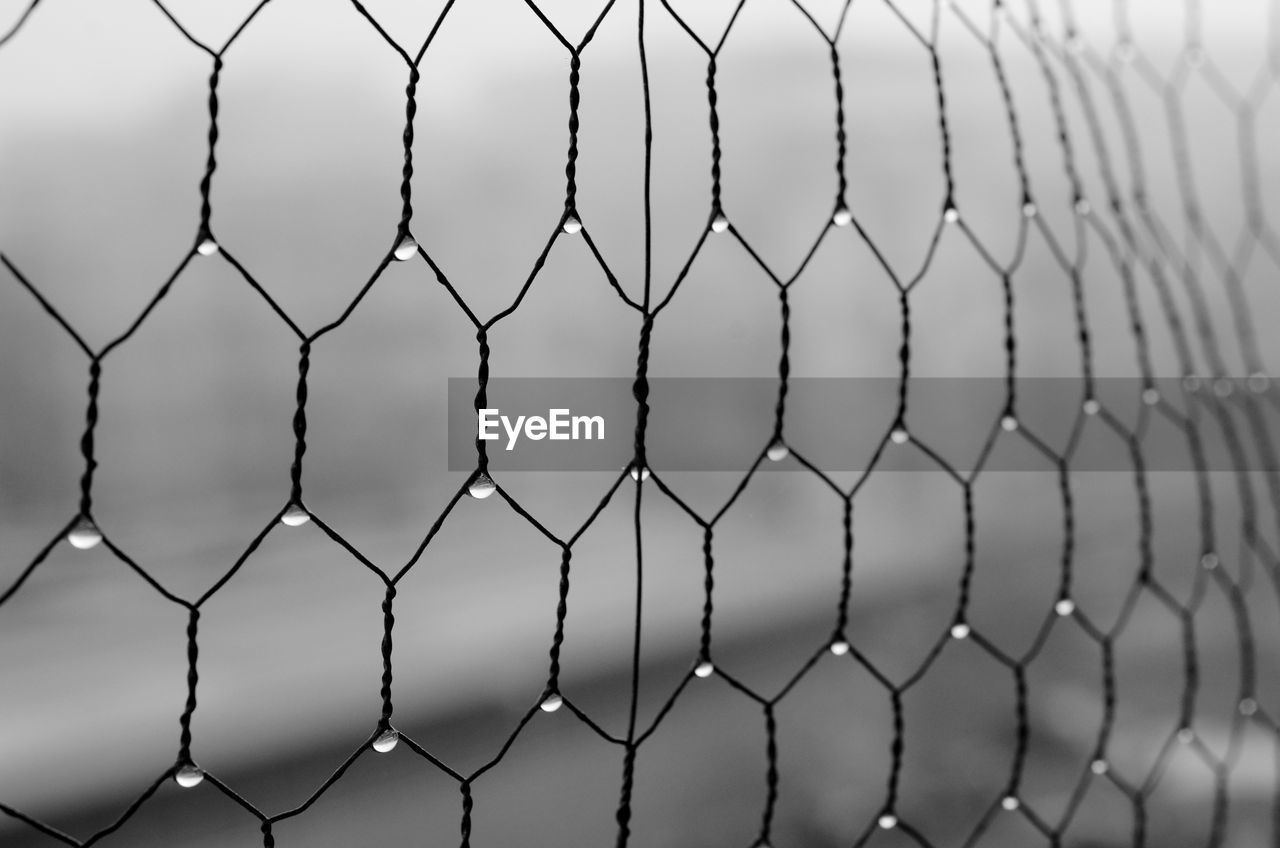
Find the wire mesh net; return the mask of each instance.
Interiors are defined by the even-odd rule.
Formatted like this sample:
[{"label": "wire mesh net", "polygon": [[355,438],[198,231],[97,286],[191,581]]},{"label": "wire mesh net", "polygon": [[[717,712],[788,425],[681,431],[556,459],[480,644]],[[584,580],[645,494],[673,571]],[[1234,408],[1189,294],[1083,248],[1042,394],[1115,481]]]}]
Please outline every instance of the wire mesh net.
[{"label": "wire mesh net", "polygon": [[[602,4],[578,36],[532,0],[523,4],[568,64],[563,200],[513,298],[488,312],[448,269],[415,207],[450,202],[414,196],[422,92],[448,83],[421,70],[463,5],[448,0],[420,42],[396,40],[377,11],[351,0],[350,26],[371,29],[404,80],[398,216],[356,295],[311,331],[274,297],[269,279],[241,258],[215,210],[223,78],[235,64],[236,46],[275,4],[262,0],[217,44],[198,38],[180,13],[155,0],[155,11],[208,63],[205,152],[193,239],[143,308],[104,344],[91,345],[36,271],[42,258],[8,235],[0,262],[46,315],[40,332],[65,333],[89,362],[77,505],[2,578],[0,618],[15,622],[36,580],[66,548],[106,551],[150,592],[139,604],[170,604],[185,618],[185,696],[172,728],[171,759],[104,821],[74,833],[0,796],[12,844],[145,844],[131,823],[179,790],[229,799],[212,818],[253,824],[270,847],[372,757],[406,750],[431,773],[462,846],[485,824],[484,792],[510,764],[513,750],[548,722],[578,726],[613,771],[608,825],[617,844],[1254,845],[1280,841],[1280,736],[1276,713],[1280,487],[1271,432],[1278,400],[1264,361],[1280,241],[1268,215],[1268,116],[1280,70],[1274,4],[1243,23],[1257,54],[1218,56],[1212,48],[1214,14],[1245,19],[1243,11],[1203,8],[1196,0],[1139,14],[1122,0],[1084,9],[1033,0],[952,3],[885,0],[774,3],[822,64],[830,159],[823,165],[828,202],[811,222],[778,200],[766,212],[801,249],[793,271],[780,271],[733,195],[733,136],[722,121],[726,57],[754,0],[727,4],[711,28],[690,22],[705,10],[665,1]],[[447,294],[448,320],[474,335],[475,411],[485,408],[499,333],[544,285],[549,257],[568,240],[586,246],[593,286],[606,287],[633,321],[634,455],[562,532],[543,499],[522,497],[490,463],[487,441],[475,439],[475,466],[429,518],[415,523],[412,555],[388,565],[306,497],[316,358],[397,265]],[[289,474],[277,507],[197,591],[178,592],[94,510],[100,409],[110,401],[112,365],[145,328],[167,320],[160,306],[199,263],[223,263],[297,342]],[[360,732],[334,733],[349,752],[296,802],[273,807],[210,764],[199,722],[209,606],[251,572],[269,540],[306,524],[318,529],[380,594],[378,709]],[[487,755],[469,768],[445,752],[447,740],[407,731],[395,662],[406,618],[431,616],[399,596],[405,580],[429,568],[434,548],[469,498],[522,524],[555,567],[538,571],[556,601],[543,615],[537,683],[502,730],[482,734]],[[716,502],[689,494],[653,445],[651,381],[664,323],[699,284],[698,262],[714,249],[735,254],[772,294],[768,339],[750,338],[776,362],[776,396],[746,469]],[[843,475],[810,459],[791,400],[793,361],[811,328],[797,318],[824,248],[839,241],[866,253],[858,273],[836,271],[842,286],[877,288],[890,298],[874,340],[893,367],[897,397],[862,472]],[[752,556],[724,537],[774,468],[812,486],[823,506],[822,548],[821,579],[802,638],[768,633],[745,650],[720,623],[738,559]],[[643,226],[629,234],[639,263],[613,263],[578,189],[582,100],[599,31],[624,26],[638,62],[644,133],[639,165]],[[907,166],[938,183],[929,208],[908,216],[870,189],[878,167],[856,143],[863,123],[895,130],[896,116],[851,107],[853,92],[885,84],[848,44],[866,6],[875,6],[927,86],[937,158]],[[654,269],[655,88],[650,75],[668,56],[646,46],[661,21],[704,66],[707,196],[684,197],[701,221],[673,275]],[[1003,397],[987,419],[967,423],[976,451],[958,459],[933,435],[957,425],[913,415],[912,379],[929,357],[930,299],[952,309],[948,275],[970,276],[996,298],[975,333],[998,357]],[[626,648],[608,687],[622,702],[574,689],[569,651],[583,542],[620,502],[626,515],[614,547],[627,551]],[[696,758],[732,764],[720,785],[731,795],[749,778],[752,798],[665,830],[639,780],[714,782],[705,773],[677,774],[656,750],[686,704],[714,685],[744,722],[700,711],[689,749],[721,722],[734,728],[730,746]],[[657,574],[672,545],[645,535],[643,504],[669,507],[696,603],[684,605],[677,676],[642,693],[646,574]],[[861,584],[859,563],[879,555],[857,516],[897,517],[912,535],[947,538],[946,568],[924,571],[940,616],[895,614],[892,600]],[[1014,570],[988,562],[1028,489],[1006,484],[984,501],[994,456],[1017,448],[1048,485],[1037,554],[1013,547]],[[1046,366],[1032,351],[1049,327],[1070,337],[1071,414],[1047,421],[1019,402],[1020,378]],[[971,85],[996,106],[978,160],[958,154],[956,92]],[[883,486],[885,456],[911,451],[933,491],[932,508]],[[1113,442],[1125,459],[1102,491],[1076,465],[1089,439]],[[1161,429],[1175,434],[1195,471],[1163,472],[1149,445]],[[0,42],[0,75],[5,57],[46,10],[37,0],[20,9]],[[785,673],[765,686],[750,668],[789,638]],[[1125,529],[1120,542],[1085,527],[1085,515],[1100,508]],[[906,252],[874,220],[897,214],[919,245]],[[185,844],[199,844],[223,824],[174,823]],[[786,750],[811,722],[824,728],[790,761]],[[445,624],[424,620],[413,638],[450,639]],[[1205,156],[1204,125],[1228,141]],[[1221,444],[1231,471],[1214,465],[1207,443]],[[1021,568],[1049,589],[1023,592]],[[1117,373],[1128,377],[1117,394],[1100,388]],[[886,658],[885,642],[920,648]],[[737,306],[719,304],[714,319],[727,323]],[[933,758],[944,739],[964,750]],[[784,814],[789,785],[802,803]],[[0,712],[16,693],[1,686]]]}]

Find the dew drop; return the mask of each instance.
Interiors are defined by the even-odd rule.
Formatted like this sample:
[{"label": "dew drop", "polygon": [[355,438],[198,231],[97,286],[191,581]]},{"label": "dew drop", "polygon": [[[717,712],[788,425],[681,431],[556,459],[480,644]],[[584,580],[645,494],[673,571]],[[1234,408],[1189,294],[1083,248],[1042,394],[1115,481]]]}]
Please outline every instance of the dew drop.
[{"label": "dew drop", "polygon": [[1109,764],[1104,760],[1099,758],[1092,761],[1090,765],[1090,769],[1093,774],[1098,776],[1105,775],[1109,770]]},{"label": "dew drop", "polygon": [[842,639],[831,643],[829,650],[834,656],[843,656],[849,653],[851,646],[847,641]]},{"label": "dew drop", "polygon": [[197,245],[196,250],[199,255],[207,257],[219,252],[219,246],[215,240],[210,236],[206,236],[201,239]]},{"label": "dew drop", "polygon": [[1177,736],[1178,741],[1183,744],[1189,744],[1194,740],[1195,736],[1194,731],[1188,727],[1178,729]]},{"label": "dew drop", "polygon": [[305,509],[298,504],[294,503],[289,505],[281,517],[281,522],[286,525],[292,527],[300,526],[310,521],[311,516]]},{"label": "dew drop", "polygon": [[578,234],[583,228],[581,221],[575,215],[570,214],[565,220],[562,226],[563,232],[570,235]]},{"label": "dew drop", "polygon": [[648,480],[652,474],[647,467],[633,465],[630,470],[630,475],[633,480],[637,480],[642,482]]},{"label": "dew drop", "polygon": [[1086,217],[1090,215],[1092,211],[1091,203],[1086,198],[1079,198],[1075,201],[1074,210],[1077,215],[1081,217]]},{"label": "dew drop", "polygon": [[722,213],[718,213],[713,219],[711,226],[712,233],[724,233],[729,227],[729,222],[726,216]]},{"label": "dew drop", "polygon": [[98,545],[102,540],[103,536],[95,524],[89,518],[81,518],[67,534],[67,540],[74,547],[81,550],[88,550]]},{"label": "dew drop", "polygon": [[189,763],[180,767],[175,774],[175,781],[181,788],[193,788],[202,783],[205,777],[203,770],[193,764]]},{"label": "dew drop", "polygon": [[1258,706],[1256,701],[1252,698],[1246,697],[1239,702],[1238,708],[1240,713],[1245,716],[1251,716],[1256,713]]},{"label": "dew drop", "polygon": [[1222,377],[1215,380],[1213,384],[1213,388],[1216,395],[1221,398],[1225,398],[1230,396],[1234,390],[1234,386],[1231,380],[1224,377]]},{"label": "dew drop", "polygon": [[832,219],[833,224],[838,227],[844,227],[849,225],[852,221],[852,212],[846,207],[842,205],[834,212]]},{"label": "dew drop", "polygon": [[1220,560],[1217,554],[1213,552],[1205,552],[1200,559],[1200,566],[1206,570],[1212,570],[1218,567]]},{"label": "dew drop", "polygon": [[963,640],[967,638],[971,633],[971,628],[967,623],[961,622],[957,622],[950,628],[950,634],[954,639]]},{"label": "dew drop", "polygon": [[768,447],[766,451],[767,458],[771,461],[777,462],[786,458],[789,454],[789,448],[780,440],[774,440]]},{"label": "dew drop", "polygon": [[1017,430],[1019,426],[1018,420],[1012,415],[1006,415],[1002,417],[1000,424],[1003,430],[1007,432],[1013,432]]},{"label": "dew drop", "polygon": [[1082,405],[1082,410],[1085,415],[1094,416],[1100,411],[1100,403],[1094,398],[1087,398]]},{"label": "dew drop", "polygon": [[417,243],[411,235],[405,234],[395,248],[393,254],[395,259],[399,261],[405,261],[410,259],[417,254],[418,247]]},{"label": "dew drop", "polygon": [[1021,210],[1024,217],[1030,219],[1037,217],[1038,209],[1035,203],[1029,200],[1024,202]]},{"label": "dew drop", "polygon": [[1018,810],[1020,806],[1020,801],[1014,796],[1010,795],[1004,797],[1001,802],[1001,805],[1004,810],[1012,812]]},{"label": "dew drop", "polygon": [[880,828],[887,830],[895,828],[898,823],[897,817],[887,813],[880,816],[878,820],[878,824]]},{"label": "dew drop", "polygon": [[492,479],[485,473],[480,473],[476,477],[470,484],[467,491],[470,496],[477,499],[485,499],[492,495],[496,490],[496,485]]},{"label": "dew drop", "polygon": [[393,750],[397,746],[400,739],[400,735],[398,731],[389,727],[380,733],[378,737],[372,742],[372,747],[375,752],[382,753],[387,753]]},{"label": "dew drop", "polygon": [[1260,372],[1256,372],[1249,375],[1247,379],[1247,383],[1249,390],[1256,394],[1265,393],[1269,387],[1269,377],[1265,374]]},{"label": "dew drop", "polygon": [[1149,387],[1143,390],[1141,397],[1144,404],[1150,406],[1158,404],[1160,397],[1159,392],[1153,387]]},{"label": "dew drop", "polygon": [[960,216],[957,208],[953,205],[948,205],[944,211],[943,218],[946,223],[953,224],[959,221]]},{"label": "dew drop", "polygon": [[901,445],[909,441],[910,437],[907,431],[902,428],[894,428],[890,434],[891,441],[895,444]]},{"label": "dew drop", "polygon": [[1054,608],[1055,612],[1058,616],[1064,617],[1072,615],[1075,610],[1075,604],[1070,598],[1064,598],[1057,601]]},{"label": "dew drop", "polygon": [[563,703],[563,698],[558,694],[551,694],[541,702],[540,709],[547,713],[554,713],[562,707]]},{"label": "dew drop", "polygon": [[708,660],[704,660],[697,665],[694,670],[695,677],[704,678],[704,679],[711,676],[714,672],[714,665]]}]

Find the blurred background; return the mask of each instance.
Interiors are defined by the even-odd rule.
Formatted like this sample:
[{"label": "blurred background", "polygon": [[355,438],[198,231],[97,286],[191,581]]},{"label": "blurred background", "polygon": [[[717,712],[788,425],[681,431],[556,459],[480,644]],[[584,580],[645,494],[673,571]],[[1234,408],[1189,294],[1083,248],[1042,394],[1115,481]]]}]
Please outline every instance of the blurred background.
[{"label": "blurred background", "polygon": [[[990,54],[968,25],[997,37],[1039,219],[1079,274],[1096,375],[1141,375],[1121,266],[1128,260],[1155,375],[1178,378],[1177,315],[1200,373],[1250,374],[1240,319],[1252,320],[1263,365],[1275,364],[1280,296],[1274,218],[1280,167],[1276,4],[1260,0],[1057,4],[854,0],[840,32],[850,209],[885,263],[912,290],[912,374],[928,377],[1003,377],[1005,297],[997,267],[1023,255],[1011,278],[1020,377],[1081,376],[1073,278],[1037,225],[1025,230],[1014,141]],[[1265,473],[1209,473],[1213,527],[1226,581],[1202,576],[1202,514],[1194,473],[1149,473],[1152,569],[1182,614],[1147,591],[1125,606],[1141,565],[1142,513],[1131,465],[1071,474],[1073,596],[1083,618],[1114,634],[1115,713],[1107,750],[1111,777],[1088,772],[1104,714],[1103,651],[1076,617],[1058,620],[1026,674],[1029,735],[1018,812],[998,814],[973,845],[1050,845],[1031,814],[1077,846],[1131,845],[1139,808],[1149,845],[1274,845],[1280,616],[1274,566],[1242,541],[1246,521],[1277,549]],[[0,53],[0,250],[96,351],[122,333],[193,248],[207,141],[209,59],[145,0],[44,0]],[[93,513],[106,536],[174,594],[195,599],[219,579],[289,500],[298,338],[222,256],[194,258],[135,336],[104,358]],[[212,221],[215,236],[305,333],[336,320],[388,253],[399,222],[406,65],[346,0],[271,0],[224,55]],[[186,686],[186,615],[109,552],[59,545],[0,610],[0,801],[83,840],[108,824],[176,758]],[[725,210],[737,234],[711,237],[654,328],[654,376],[776,376],[781,329],[776,278],[791,279],[830,219],[837,188],[835,94],[827,42],[846,5],[746,0],[716,62]],[[268,815],[297,807],[372,733],[380,715],[381,581],[313,524],[278,528],[202,609],[194,760]],[[481,320],[510,306],[563,213],[570,55],[524,2],[458,0],[422,60],[414,143],[413,233]],[[305,504],[381,569],[398,571],[468,477],[447,464],[447,380],[477,373],[475,328],[421,258],[389,266],[346,322],[314,346],[303,479]],[[497,497],[460,500],[398,590],[395,632],[395,726],[463,774],[491,760],[545,686],[559,580],[560,550]],[[828,641],[836,621],[843,553],[842,499],[793,463],[754,478],[714,527],[716,667],[770,698]],[[954,620],[966,545],[963,487],[925,461],[920,471],[871,473],[853,499],[854,575],[849,641],[892,683],[905,683]],[[0,272],[0,593],[77,513],[88,360],[6,269]],[[972,640],[952,641],[902,698],[905,745],[896,814],[934,845],[963,845],[1008,788],[1017,730],[1015,676]],[[771,845],[847,846],[876,821],[887,792],[894,722],[888,690],[851,657],[825,656],[777,706],[779,789]],[[691,682],[637,756],[632,845],[750,846],[766,801],[766,730],[762,707],[717,676]],[[476,781],[473,845],[592,845],[613,840],[623,755],[565,711],[536,715],[496,767]],[[578,211],[625,293],[639,299],[645,283],[644,117],[634,0],[618,0],[582,55]],[[974,572],[968,618],[975,634],[1014,658],[1028,652],[1058,597],[1065,538],[1058,472],[1047,458],[1039,470],[980,474],[973,486]],[[490,330],[494,377],[625,377],[635,372],[640,320],[611,287],[581,238],[559,237],[519,308]],[[705,55],[659,3],[645,2],[653,134],[651,291],[664,297],[697,243],[712,209]],[[636,594],[635,488],[629,479],[575,544],[562,677],[564,694],[613,735],[626,735]],[[806,377],[897,377],[899,292],[864,238],[844,227],[829,230],[791,289],[791,374]],[[279,846],[453,844],[462,806],[456,783],[404,747],[364,757],[305,813],[275,826]],[[703,599],[702,528],[648,483],[640,505],[644,568],[638,723],[647,728],[697,658]],[[169,783],[103,845],[260,845],[258,822],[208,785],[187,792]],[[616,473],[507,472],[501,488],[563,540],[582,528]],[[999,398],[987,408],[909,421],[914,438],[947,440],[950,461],[969,468],[1004,410]],[[706,519],[726,504],[743,474],[682,472],[657,451],[650,459],[665,483]],[[1028,431],[1062,453],[1076,421],[1079,398],[1019,410],[1021,431],[998,436],[996,450],[1030,452]],[[165,5],[195,38],[220,46],[256,4],[173,0]],[[390,36],[414,53],[442,11],[442,2],[366,2]],[[945,186],[933,61],[910,27],[928,37],[934,13],[960,226],[940,228]],[[1140,172],[1153,219],[1126,212],[1140,248],[1125,249],[1102,176],[1109,168],[1128,203]],[[715,43],[737,4],[672,0],[672,7],[704,41]],[[1143,405],[1130,393],[1083,423],[1080,439],[1125,443],[1108,420],[1132,426]],[[1079,229],[1052,102],[1057,95],[1096,228]],[[571,43],[582,37],[604,4],[551,0],[538,5]],[[772,405],[742,410],[746,469],[772,435]],[[1257,651],[1256,718],[1240,719],[1242,643]],[[655,412],[655,446],[718,438]],[[888,431],[895,410],[881,406],[829,424],[855,433]],[[60,843],[0,815],[0,845],[29,848]],[[1192,691],[1195,742],[1167,750]],[[1049,77],[1025,39],[1038,11]],[[899,829],[874,833],[874,846],[915,844]],[[28,5],[0,0],[0,31]],[[815,425],[793,405],[788,426]]]}]

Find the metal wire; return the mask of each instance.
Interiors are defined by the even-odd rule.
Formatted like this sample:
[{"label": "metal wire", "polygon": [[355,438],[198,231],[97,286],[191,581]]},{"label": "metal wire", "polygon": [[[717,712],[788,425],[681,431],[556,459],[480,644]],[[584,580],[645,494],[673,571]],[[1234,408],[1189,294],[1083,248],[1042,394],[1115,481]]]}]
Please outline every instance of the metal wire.
[{"label": "metal wire", "polygon": [[[1069,1],[1060,1],[1061,31],[1050,32],[1036,0],[991,0],[985,26],[958,6],[933,0],[924,29],[908,15],[905,0],[859,0],[888,7],[933,73],[943,186],[926,251],[914,272],[892,264],[862,222],[876,213],[851,196],[846,166],[850,151],[840,44],[852,2],[845,2],[833,29],[824,28],[801,0],[790,1],[829,55],[834,97],[834,206],[793,274],[782,274],[767,265],[739,229],[722,195],[722,128],[718,108],[718,59],[747,0],[740,0],[714,44],[700,37],[668,0],[639,0],[636,32],[644,99],[644,260],[641,298],[628,297],[591,236],[591,213],[578,202],[579,112],[583,56],[603,21],[621,12],[607,1],[581,41],[568,40],[533,0],[526,3],[569,56],[565,207],[512,303],[485,320],[475,313],[413,230],[412,184],[418,67],[455,2],[446,3],[425,42],[411,55],[358,0],[351,7],[403,61],[406,82],[400,217],[386,253],[338,318],[309,333],[299,327],[217,235],[210,195],[217,176],[219,83],[229,49],[270,0],[262,0],[217,49],[195,38],[159,0],[157,10],[209,59],[207,156],[193,241],[188,252],[125,331],[95,351],[21,270],[20,248],[0,255],[0,262],[90,360],[79,502],[74,513],[0,595],[0,606],[17,602],[22,586],[66,538],[101,544],[166,600],[187,610],[187,698],[180,717],[175,760],[108,827],[79,839],[1,802],[2,813],[66,845],[91,846],[123,826],[167,780],[203,781],[260,823],[264,846],[274,845],[273,825],[303,814],[381,740],[399,741],[458,785],[461,846],[469,845],[475,811],[471,788],[501,760],[540,709],[560,708],[621,753],[616,845],[629,844],[635,769],[640,750],[696,679],[715,675],[762,712],[765,795],[755,846],[771,845],[780,791],[778,706],[819,663],[856,663],[879,684],[892,712],[890,762],[879,810],[847,839],[860,847],[881,830],[895,830],[917,845],[979,842],[999,815],[1020,815],[1052,845],[1061,844],[1093,782],[1110,782],[1132,808],[1132,845],[1147,845],[1149,801],[1176,750],[1188,749],[1203,763],[1215,798],[1208,845],[1223,845],[1231,814],[1232,784],[1250,726],[1280,740],[1280,705],[1261,698],[1258,649],[1246,595],[1271,589],[1280,603],[1280,561],[1262,525],[1280,526],[1280,477],[1268,471],[1256,493],[1252,477],[1238,475],[1240,558],[1228,569],[1202,446],[1207,429],[1218,428],[1236,459],[1250,449],[1275,460],[1267,419],[1280,405],[1267,377],[1243,278],[1254,260],[1280,263],[1280,236],[1265,212],[1259,162],[1258,113],[1280,79],[1280,45],[1273,41],[1250,89],[1238,91],[1205,50],[1197,1],[1187,0],[1185,44],[1170,73],[1163,73],[1135,41],[1126,0],[1114,0],[1114,42],[1093,44],[1080,33]],[[632,463],[610,485],[575,534],[564,539],[550,531],[491,475],[484,441],[476,440],[476,468],[440,512],[411,558],[396,571],[383,570],[304,502],[309,374],[313,349],[349,318],[394,260],[420,260],[476,331],[476,410],[487,405],[491,329],[519,308],[558,239],[582,237],[611,289],[640,319],[633,390],[637,412]],[[169,591],[94,521],[95,436],[101,380],[110,353],[128,342],[191,263],[217,255],[297,337],[299,349],[289,496],[221,577],[194,600]],[[272,812],[260,809],[192,760],[192,719],[199,705],[199,624],[202,609],[241,569],[281,522],[313,522],[384,585],[380,716],[364,741],[298,807]],[[398,582],[412,570],[462,497],[492,492],[560,549],[558,596],[546,684],[490,761],[466,774],[393,726],[395,602]],[[698,511],[646,461],[650,362],[655,327],[711,237],[731,239],[775,284],[779,300],[778,391],[771,437],[729,496],[714,512]],[[764,462],[786,453],[840,502],[842,552],[830,632],[778,691],[757,691],[716,660],[716,532]],[[803,284],[808,263],[826,239],[850,237],[866,245],[895,289],[901,328],[897,409],[867,471],[844,487],[787,439],[792,287]],[[954,616],[916,668],[898,679],[874,662],[850,630],[850,605],[857,591],[853,516],[884,450],[895,444],[917,448],[961,494],[965,538]],[[913,431],[908,386],[917,339],[912,304],[947,231],[955,232],[980,257],[1002,289],[1006,397],[973,471],[962,472]],[[970,834],[937,834],[900,804],[900,780],[910,737],[903,702],[949,647],[965,640],[1004,668],[1015,700],[1008,776]],[[1057,597],[1049,609],[1021,611],[1041,622],[1034,638],[1020,655],[1004,651],[970,620],[971,585],[977,568],[975,486],[999,439],[1023,440],[1056,470],[1062,517]],[[664,297],[654,295],[651,199],[653,127],[645,16],[667,15],[705,55],[711,189],[705,226]],[[614,736],[561,690],[561,651],[570,610],[574,545],[615,496],[634,494],[636,592],[626,735]],[[701,531],[703,579],[700,634],[687,672],[647,726],[638,715],[644,559],[641,543],[641,503],[645,496],[668,498]],[[1003,259],[981,239],[958,204],[940,34],[945,19],[950,35],[987,55],[997,82],[1019,191],[1006,212],[1017,233],[1014,250]],[[1098,648],[1103,720],[1065,811],[1054,819],[1020,794],[1033,727],[1028,677],[1053,633],[1070,627]],[[1032,242],[1047,250],[1070,283],[1083,394],[1066,449],[1060,453],[1017,413],[1018,336],[1015,319],[1016,279]],[[1106,627],[1075,603],[1078,494],[1072,484],[1072,460],[1090,419],[1113,434],[1127,448],[1138,520],[1138,563],[1115,622]],[[1183,672],[1178,717],[1149,772],[1125,774],[1110,758],[1118,699],[1115,644],[1144,596],[1165,607],[1180,625]],[[1181,600],[1154,570],[1153,513],[1143,440],[1156,419],[1182,432],[1196,465],[1199,548],[1185,557],[1195,579],[1189,600]],[[1246,226],[1233,247],[1226,244],[1202,211],[1181,103],[1192,82],[1204,84],[1237,120]],[[1086,258],[1097,250],[1121,282],[1141,380],[1141,415],[1132,427],[1095,393],[1093,335],[1085,305]],[[1195,632],[1205,603],[1218,595],[1230,608],[1241,674],[1225,755],[1204,744],[1196,730],[1200,677]],[[1050,108],[1070,204],[1070,233],[1054,230],[1025,161],[1026,126],[1010,84],[1009,54],[1016,49],[1033,58]],[[1133,86],[1146,87],[1165,103],[1169,126],[1159,129],[1176,157],[1182,220],[1166,221],[1150,200],[1146,147],[1131,101]],[[1180,404],[1157,393],[1147,328],[1158,323],[1170,332],[1185,381]],[[1223,338],[1208,317],[1210,287],[1222,287],[1231,305],[1235,338]],[[1249,371],[1248,391],[1208,392],[1231,376],[1225,363],[1233,343]],[[1130,183],[1124,185],[1102,126],[1104,112],[1119,124]],[[1103,195],[1086,196],[1082,149],[1096,162]],[[11,43],[40,4],[33,0],[0,42]],[[1144,311],[1139,285],[1148,281],[1160,311]],[[1280,844],[1280,791],[1273,785],[1275,822],[1270,844]],[[1083,115],[1085,133],[1067,119],[1068,105]]]}]

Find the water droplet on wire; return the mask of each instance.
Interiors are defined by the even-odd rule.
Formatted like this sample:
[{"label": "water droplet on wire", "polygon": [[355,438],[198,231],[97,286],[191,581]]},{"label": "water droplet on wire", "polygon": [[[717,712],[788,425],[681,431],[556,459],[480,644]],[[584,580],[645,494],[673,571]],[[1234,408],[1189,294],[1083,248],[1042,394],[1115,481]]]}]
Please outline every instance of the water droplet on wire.
[{"label": "water droplet on wire", "polygon": [[496,485],[492,479],[486,474],[480,472],[468,487],[468,494],[472,497],[478,499],[484,499],[490,497],[496,490]]},{"label": "water droplet on wire", "polygon": [[897,817],[887,813],[880,816],[878,820],[878,824],[881,829],[889,830],[895,828],[898,823]]},{"label": "water droplet on wire", "polygon": [[563,705],[563,698],[558,694],[551,694],[541,702],[540,709],[547,713],[553,713],[560,709]]},{"label": "water droplet on wire", "polygon": [[967,623],[961,622],[957,622],[951,627],[950,632],[951,637],[957,640],[965,640],[971,633],[971,628]]},{"label": "water droplet on wire", "polygon": [[1153,387],[1148,387],[1142,391],[1142,400],[1145,405],[1152,406],[1158,404],[1160,397],[1158,390]]},{"label": "water droplet on wire", "polygon": [[766,451],[767,458],[771,461],[777,462],[786,458],[790,454],[789,449],[783,441],[779,440],[774,440],[768,447]]},{"label": "water droplet on wire", "polygon": [[1038,209],[1035,203],[1031,200],[1027,200],[1023,203],[1021,211],[1024,218],[1031,219],[1036,217],[1038,213]]},{"label": "water droplet on wire", "polygon": [[1109,770],[1109,764],[1104,760],[1099,758],[1092,761],[1090,765],[1091,772],[1095,775],[1101,776],[1106,774]]},{"label": "water droplet on wire", "polygon": [[714,665],[708,660],[704,660],[697,665],[694,670],[695,677],[704,678],[704,679],[711,676],[714,672]]},{"label": "water droplet on wire", "polygon": [[1014,415],[1009,414],[1002,417],[1000,424],[1003,430],[1007,432],[1013,432],[1017,430],[1019,426],[1018,420]]},{"label": "water droplet on wire", "polygon": [[1094,398],[1087,398],[1082,405],[1082,410],[1085,415],[1093,416],[1099,412],[1101,407],[1099,401]]},{"label": "water droplet on wire", "polygon": [[565,220],[562,226],[562,230],[565,234],[572,235],[578,234],[583,229],[583,225],[579,219],[571,213]]},{"label": "water droplet on wire", "polygon": [[960,217],[958,209],[953,205],[949,205],[944,209],[943,218],[946,224],[953,224],[958,222]]},{"label": "water droplet on wire", "polygon": [[890,434],[891,441],[895,444],[901,445],[909,441],[910,437],[907,431],[904,428],[898,427],[892,430]]},{"label": "water droplet on wire", "polygon": [[1018,810],[1020,806],[1019,800],[1014,795],[1004,796],[1001,802],[1001,805],[1004,810],[1012,812]]},{"label": "water droplet on wire", "polygon": [[1070,598],[1064,598],[1057,601],[1054,608],[1055,613],[1061,617],[1066,617],[1072,615],[1075,610],[1075,604]]},{"label": "water droplet on wire", "polygon": [[189,763],[180,767],[175,774],[175,781],[181,788],[193,788],[202,783],[205,777],[205,773],[200,768],[193,764]]},{"label": "water droplet on wire", "polygon": [[852,213],[846,206],[842,205],[837,208],[832,217],[832,223],[838,227],[847,227],[852,221]]},{"label": "water droplet on wire", "polygon": [[729,222],[727,218],[723,213],[718,213],[713,219],[711,225],[711,229],[713,233],[722,233],[729,229]]},{"label": "water droplet on wire", "polygon": [[387,729],[383,730],[373,742],[372,747],[375,752],[382,753],[387,753],[391,751],[398,745],[400,738],[399,732],[393,728],[388,727]]},{"label": "water droplet on wire", "polygon": [[81,550],[88,550],[98,545],[102,540],[102,534],[95,524],[88,518],[81,518],[67,534],[67,540],[74,547]]},{"label": "water droplet on wire", "polygon": [[851,646],[846,640],[841,639],[831,643],[829,650],[835,656],[843,656],[849,653]]},{"label": "water droplet on wire", "polygon": [[637,480],[642,482],[648,480],[650,477],[650,470],[646,467],[633,465],[630,470],[630,475],[633,480]]},{"label": "water droplet on wire", "polygon": [[418,244],[411,235],[405,234],[395,248],[393,254],[395,259],[399,261],[405,261],[410,259],[417,254],[418,248]]},{"label": "water droplet on wire", "polygon": [[219,246],[215,240],[210,236],[206,236],[201,239],[197,245],[196,250],[199,255],[207,257],[219,252]]},{"label": "water droplet on wire", "polygon": [[284,524],[291,527],[295,527],[300,526],[309,522],[311,517],[309,513],[299,504],[294,503],[289,506],[282,515],[280,520]]}]

